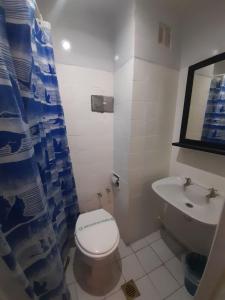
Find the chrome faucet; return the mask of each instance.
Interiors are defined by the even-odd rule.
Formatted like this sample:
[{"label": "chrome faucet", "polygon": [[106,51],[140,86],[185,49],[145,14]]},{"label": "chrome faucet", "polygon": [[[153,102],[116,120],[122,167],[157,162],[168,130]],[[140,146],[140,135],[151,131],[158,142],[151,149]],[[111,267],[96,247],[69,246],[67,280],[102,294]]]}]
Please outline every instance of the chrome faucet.
[{"label": "chrome faucet", "polygon": [[209,194],[206,195],[206,197],[208,201],[212,198],[215,198],[220,195],[218,194],[216,189],[212,187],[212,188],[209,189]]},{"label": "chrome faucet", "polygon": [[186,180],[183,186],[185,187],[183,188],[185,188],[193,184],[191,178],[185,178]]}]

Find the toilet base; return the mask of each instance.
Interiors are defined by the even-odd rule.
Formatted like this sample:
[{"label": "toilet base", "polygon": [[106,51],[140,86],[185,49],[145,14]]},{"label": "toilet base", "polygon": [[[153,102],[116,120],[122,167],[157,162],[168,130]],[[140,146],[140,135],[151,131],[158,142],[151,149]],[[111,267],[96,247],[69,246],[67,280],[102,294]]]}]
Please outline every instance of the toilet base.
[{"label": "toilet base", "polygon": [[90,258],[86,256],[78,249],[76,249],[74,260],[73,268],[75,277],[78,283],[84,291],[92,295],[97,296],[103,296],[110,292],[118,283],[121,277],[122,271],[121,261],[118,259],[119,257],[118,249],[104,259],[97,260]]}]

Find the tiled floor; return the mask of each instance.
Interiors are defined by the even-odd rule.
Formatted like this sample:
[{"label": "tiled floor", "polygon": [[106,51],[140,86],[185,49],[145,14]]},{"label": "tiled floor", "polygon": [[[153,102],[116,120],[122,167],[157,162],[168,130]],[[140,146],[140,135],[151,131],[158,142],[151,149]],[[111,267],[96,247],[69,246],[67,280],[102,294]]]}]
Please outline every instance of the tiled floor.
[{"label": "tiled floor", "polygon": [[[161,238],[160,232],[156,232],[134,243],[130,246],[126,246],[122,240],[120,242],[119,249],[122,265],[122,274],[119,282],[115,288],[109,294],[104,297],[98,297],[92,296],[83,291],[76,282],[73,274],[72,265],[69,264],[66,274],[66,278],[72,296],[72,300],[126,300],[120,287],[124,283],[133,278],[141,294],[142,295],[136,299],[141,300],[189,300],[193,299],[186,291],[183,285],[184,273],[182,265],[180,261]],[[180,249],[180,247],[178,246],[173,249]],[[71,252],[75,252],[73,248]]]}]

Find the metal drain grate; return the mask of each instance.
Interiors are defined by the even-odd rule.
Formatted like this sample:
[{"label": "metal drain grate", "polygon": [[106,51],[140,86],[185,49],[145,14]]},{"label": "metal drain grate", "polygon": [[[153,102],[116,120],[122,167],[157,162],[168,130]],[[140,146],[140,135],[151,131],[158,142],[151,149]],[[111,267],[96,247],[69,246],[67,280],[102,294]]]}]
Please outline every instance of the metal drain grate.
[{"label": "metal drain grate", "polygon": [[127,300],[131,300],[136,298],[140,296],[140,293],[134,281],[135,280],[130,280],[130,281],[121,286],[123,292]]}]

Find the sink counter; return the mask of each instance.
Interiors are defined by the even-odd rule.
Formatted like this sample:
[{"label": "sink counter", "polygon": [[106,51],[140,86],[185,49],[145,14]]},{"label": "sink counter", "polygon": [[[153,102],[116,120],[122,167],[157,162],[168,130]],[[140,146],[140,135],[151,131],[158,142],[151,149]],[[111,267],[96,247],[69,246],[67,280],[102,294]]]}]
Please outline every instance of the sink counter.
[{"label": "sink counter", "polygon": [[153,191],[169,204],[173,206],[189,217],[207,225],[214,225],[214,226],[218,224],[223,207],[224,203],[224,196],[220,195],[214,198],[208,200],[206,196],[210,192],[207,188],[197,184],[193,183],[185,188],[184,187],[185,179],[180,177],[169,177],[157,181],[152,184]]}]

